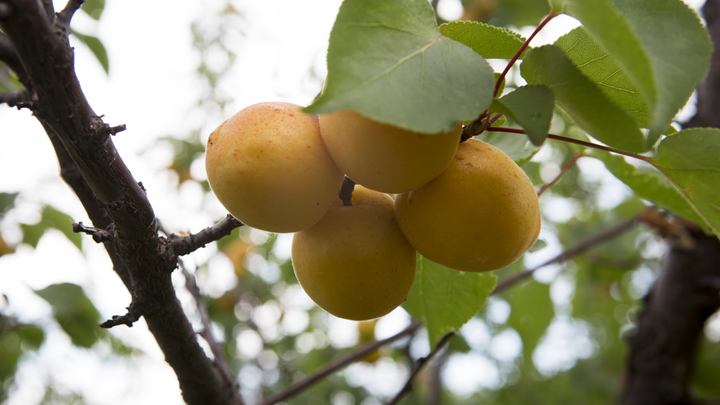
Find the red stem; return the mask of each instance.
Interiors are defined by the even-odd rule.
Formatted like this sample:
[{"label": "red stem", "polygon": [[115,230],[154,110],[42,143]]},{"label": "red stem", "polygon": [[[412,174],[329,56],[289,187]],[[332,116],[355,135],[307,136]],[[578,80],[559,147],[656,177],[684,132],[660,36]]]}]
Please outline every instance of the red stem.
[{"label": "red stem", "polygon": [[576,164],[579,159],[585,155],[579,153],[575,153],[573,157],[563,166],[558,174],[552,180],[545,184],[538,190],[537,195],[538,197],[553,185],[568,171]]},{"label": "red stem", "polygon": [[[548,134],[546,138],[575,144],[591,148],[605,151],[630,157],[650,163],[653,163],[650,157],[622,151],[602,145],[557,135],[552,134]],[[493,126],[487,128],[488,131],[503,132],[509,133],[526,134],[524,130],[520,129],[499,127],[491,127]]]},{"label": "red stem", "polygon": [[493,95],[496,97],[499,90],[500,86],[510,69],[529,45],[530,42],[536,35],[546,24],[560,13],[551,13],[546,16],[542,21],[535,29],[532,33],[521,46],[513,57],[509,62],[504,70],[498,79],[496,83]]}]

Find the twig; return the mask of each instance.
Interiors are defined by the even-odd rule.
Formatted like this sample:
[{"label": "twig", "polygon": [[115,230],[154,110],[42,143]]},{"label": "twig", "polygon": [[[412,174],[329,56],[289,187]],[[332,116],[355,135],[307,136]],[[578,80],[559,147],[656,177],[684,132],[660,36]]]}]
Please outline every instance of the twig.
[{"label": "twig", "polygon": [[537,193],[538,197],[543,194],[546,190],[556,183],[560,178],[576,164],[579,159],[585,155],[579,153],[575,153],[573,157],[563,166],[558,174],[552,180],[545,184],[539,189]]},{"label": "twig", "polygon": [[414,368],[403,387],[392,400],[387,403],[387,405],[395,405],[408,393],[412,390],[412,383],[415,377],[420,371],[449,341],[455,334],[454,332],[450,332],[442,337],[433,350],[425,357],[418,359]]},{"label": "twig", "polygon": [[20,90],[0,93],[0,103],[4,103],[11,107],[16,107],[19,109],[24,108],[28,108],[32,109],[33,105],[33,94],[26,89],[22,89]]},{"label": "twig", "polygon": [[69,25],[72,18],[74,14],[81,6],[84,0],[69,0],[64,9],[60,12],[56,14],[55,25],[56,25],[62,28],[67,32],[69,31]]},{"label": "twig", "polygon": [[108,329],[117,326],[121,325],[125,325],[128,327],[132,327],[134,322],[138,321],[142,314],[142,313],[139,307],[134,300],[127,309],[128,313],[122,316],[113,315],[111,320],[108,320],[98,326],[102,328]]},{"label": "twig", "polygon": [[172,246],[176,255],[180,256],[188,254],[198,249],[203,247],[207,244],[218,240],[230,234],[234,229],[244,224],[229,214],[225,218],[221,220],[216,224],[201,231],[196,234],[191,234],[187,236],[180,236],[175,234],[171,234],[168,239]]},{"label": "twig", "polygon": [[562,262],[576,255],[581,253],[597,244],[613,237],[633,227],[638,220],[639,215],[595,235],[567,249],[563,252],[541,264],[533,268],[526,270],[511,277],[506,278],[497,284],[495,288],[490,294],[493,295],[502,291],[522,280],[531,276],[535,271],[550,264]]},{"label": "twig", "polygon": [[114,230],[114,225],[111,223],[108,227],[108,229],[102,229],[94,227],[90,227],[86,226],[81,222],[77,223],[73,223],[73,232],[78,233],[84,233],[92,236],[93,240],[97,243],[112,241],[115,239]]},{"label": "twig", "polygon": [[211,323],[206,303],[193,275],[189,272],[181,259],[178,259],[179,266],[185,278],[185,284],[186,288],[194,298],[202,323],[203,329],[198,333],[206,340],[214,356],[214,364],[217,366],[226,382],[233,389],[240,389],[235,382],[231,371],[224,356],[221,344],[216,340],[212,332]]},{"label": "twig", "polygon": [[413,323],[406,329],[388,338],[365,345],[343,357],[337,359],[329,363],[321,370],[294,384],[285,390],[263,401],[260,405],[272,405],[291,397],[306,389],[327,376],[364,357],[375,350],[387,344],[391,343],[416,331],[422,324],[414,320]]}]

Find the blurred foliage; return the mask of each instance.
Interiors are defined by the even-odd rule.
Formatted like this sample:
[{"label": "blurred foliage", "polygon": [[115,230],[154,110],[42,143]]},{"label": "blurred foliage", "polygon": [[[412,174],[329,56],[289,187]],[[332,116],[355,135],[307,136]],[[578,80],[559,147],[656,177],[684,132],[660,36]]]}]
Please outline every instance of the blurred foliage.
[{"label": "blurred foliage", "polygon": [[[429,403],[430,398],[440,396],[444,405],[487,404],[605,404],[617,402],[627,353],[627,336],[634,330],[636,313],[654,278],[662,250],[661,240],[653,231],[640,225],[626,232],[499,294],[468,323],[419,377],[412,392],[400,402],[404,405]],[[349,329],[308,301],[300,289],[287,255],[284,237],[242,227],[216,243],[217,255],[200,260],[194,272],[204,293],[215,332],[248,403],[258,403],[325,367],[331,361],[378,337],[385,320],[357,323]],[[643,200],[626,192],[607,202],[607,171],[583,163],[595,161],[580,145],[550,141],[537,148],[523,135],[486,133],[478,137],[504,150],[518,162],[537,188],[553,178],[565,162],[580,154],[579,164],[571,168],[540,198],[543,209],[543,240],[532,253],[512,265],[495,272],[499,282],[602,231],[633,217],[647,206]],[[235,63],[237,46],[230,43],[242,35],[243,14],[229,3],[216,15],[192,24],[193,43],[198,55],[197,77],[201,90],[196,96],[205,119],[183,133],[168,135],[158,142],[173,150],[172,162],[167,169],[177,175],[178,187],[186,182],[198,182],[208,194],[208,184],[193,177],[189,168],[203,156],[202,130],[207,123],[224,116],[233,96],[223,91],[222,84]],[[428,334],[422,330],[372,353],[356,364],[325,379],[286,402],[292,404],[377,405],[395,394],[378,388],[378,378],[397,382],[398,391],[416,360],[428,354]],[[96,327],[100,316],[80,285],[56,284],[35,292],[51,305],[54,319],[77,347],[91,348],[101,342],[109,343],[115,356],[128,356],[139,352]],[[0,313],[0,402],[23,356],[42,347],[46,333],[44,324],[24,323]],[[513,27],[536,25],[549,11],[547,0],[463,0],[466,19]],[[711,341],[704,343],[693,386],[698,395],[720,396],[717,381],[720,374],[720,343]],[[45,207],[37,224],[21,225],[22,241],[34,247],[48,229],[60,229],[79,249],[82,245],[67,232],[71,218],[51,207]],[[471,392],[461,394],[449,388],[453,359],[477,359],[479,355],[486,361],[484,366],[462,371],[469,376]],[[562,109],[555,109],[551,133],[586,140],[587,136]],[[84,403],[82,398],[74,394],[60,398],[59,390],[48,384],[44,403]],[[202,285],[224,266],[232,271],[225,289],[213,289]],[[13,209],[17,194],[0,193],[0,218]],[[87,1],[82,8],[95,19],[99,18],[104,8],[103,0]],[[4,73],[0,64],[0,90],[17,79]],[[515,333],[521,338],[516,351],[502,338]],[[0,256],[13,252],[0,237]],[[496,382],[470,377],[497,374]],[[516,89],[520,84],[507,80],[508,89]],[[558,339],[558,326],[564,327],[564,337]],[[334,335],[339,329],[345,334],[342,339]],[[581,351],[574,341],[586,342]],[[221,63],[208,63],[211,56]]]}]

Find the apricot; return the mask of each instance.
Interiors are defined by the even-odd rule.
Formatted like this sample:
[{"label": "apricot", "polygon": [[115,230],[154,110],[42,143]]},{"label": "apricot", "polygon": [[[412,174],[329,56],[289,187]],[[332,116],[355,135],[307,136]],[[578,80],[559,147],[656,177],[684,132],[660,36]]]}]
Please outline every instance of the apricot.
[{"label": "apricot", "polygon": [[294,232],[309,228],[319,221],[338,195],[344,177],[331,158],[320,136],[318,117],[300,112],[300,106],[279,102],[264,102],[247,107],[224,122],[210,135],[207,145],[206,158],[207,177],[213,192],[226,209],[239,220],[251,227],[271,232]]},{"label": "apricot", "polygon": [[414,281],[416,258],[416,253],[399,228],[395,216],[393,202],[390,196],[357,185],[352,196],[352,206],[343,206],[339,199],[328,211],[319,223],[310,228],[295,234],[293,239],[291,253],[295,274],[301,286],[316,304],[334,316],[351,320],[367,320],[384,316],[404,302]]},{"label": "apricot", "polygon": [[342,172],[358,183],[373,190],[389,193],[400,193],[412,190],[428,182],[444,171],[450,163],[457,149],[462,129],[460,124],[453,131],[435,134],[423,134],[376,122],[354,111],[345,110],[320,116],[321,134],[332,157]]},{"label": "apricot", "polygon": [[541,226],[538,198],[530,180],[511,158],[497,148],[478,140],[470,139],[460,144],[456,155],[449,167],[439,176],[416,190],[396,196],[395,209],[399,225],[408,240],[417,251],[428,259],[444,266],[462,271],[481,272],[502,268],[516,261],[537,239]]}]

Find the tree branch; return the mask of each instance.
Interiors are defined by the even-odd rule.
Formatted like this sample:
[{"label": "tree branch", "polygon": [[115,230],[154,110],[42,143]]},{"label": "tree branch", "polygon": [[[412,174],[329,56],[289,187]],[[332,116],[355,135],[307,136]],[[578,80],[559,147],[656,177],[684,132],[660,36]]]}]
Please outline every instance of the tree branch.
[{"label": "tree branch", "polygon": [[153,210],[143,189],[133,177],[118,154],[109,136],[113,131],[94,113],[82,91],[74,70],[73,53],[67,42],[67,33],[61,25],[67,23],[81,2],[72,0],[58,17],[59,25],[52,24],[42,3],[37,0],[0,0],[0,26],[9,39],[28,77],[37,98],[33,111],[45,126],[52,129],[100,206],[115,226],[113,247],[130,275],[133,300],[130,307],[141,313],[133,312],[132,317],[144,315],[150,330],[177,376],[184,400],[191,404],[240,404],[242,401],[237,390],[229,390],[220,371],[205,354],[175,294],[170,276],[177,264],[177,257],[166,239],[159,237]]},{"label": "tree branch", "polygon": [[413,370],[407,379],[406,383],[393,399],[388,402],[387,405],[396,405],[408,393],[412,390],[412,383],[415,377],[428,362],[441,350],[442,350],[449,341],[455,334],[454,332],[450,332],[442,337],[433,350],[425,357],[418,359]]},{"label": "tree branch", "polygon": [[688,249],[673,243],[661,266],[658,277],[651,291],[644,300],[645,306],[638,319],[637,332],[629,338],[630,350],[628,370],[622,403],[626,405],[640,405],[689,404],[694,402],[690,397],[688,386],[697,350],[705,321],[720,308],[720,242],[716,237],[704,234],[695,229],[692,233],[696,243],[694,248]]},{"label": "tree branch", "polygon": [[32,109],[33,105],[33,100],[32,93],[25,89],[15,91],[0,93],[0,103],[4,103],[11,107],[16,107],[19,109],[24,108],[28,108]]},{"label": "tree branch", "polygon": [[554,257],[535,267],[524,271],[510,277],[506,278],[497,284],[491,295],[501,292],[514,284],[531,276],[536,271],[541,268],[554,263],[559,263],[585,251],[593,246],[618,235],[634,226],[637,222],[638,216],[632,218],[613,227],[599,233],[567,249]]},{"label": "tree branch", "polygon": [[244,225],[244,224],[235,218],[231,214],[227,214],[227,216],[216,224],[201,231],[196,234],[191,234],[187,236],[180,236],[172,233],[168,238],[168,240],[172,246],[174,253],[180,256],[188,254],[200,248],[205,247],[206,244],[216,241],[230,234],[234,229]]}]

